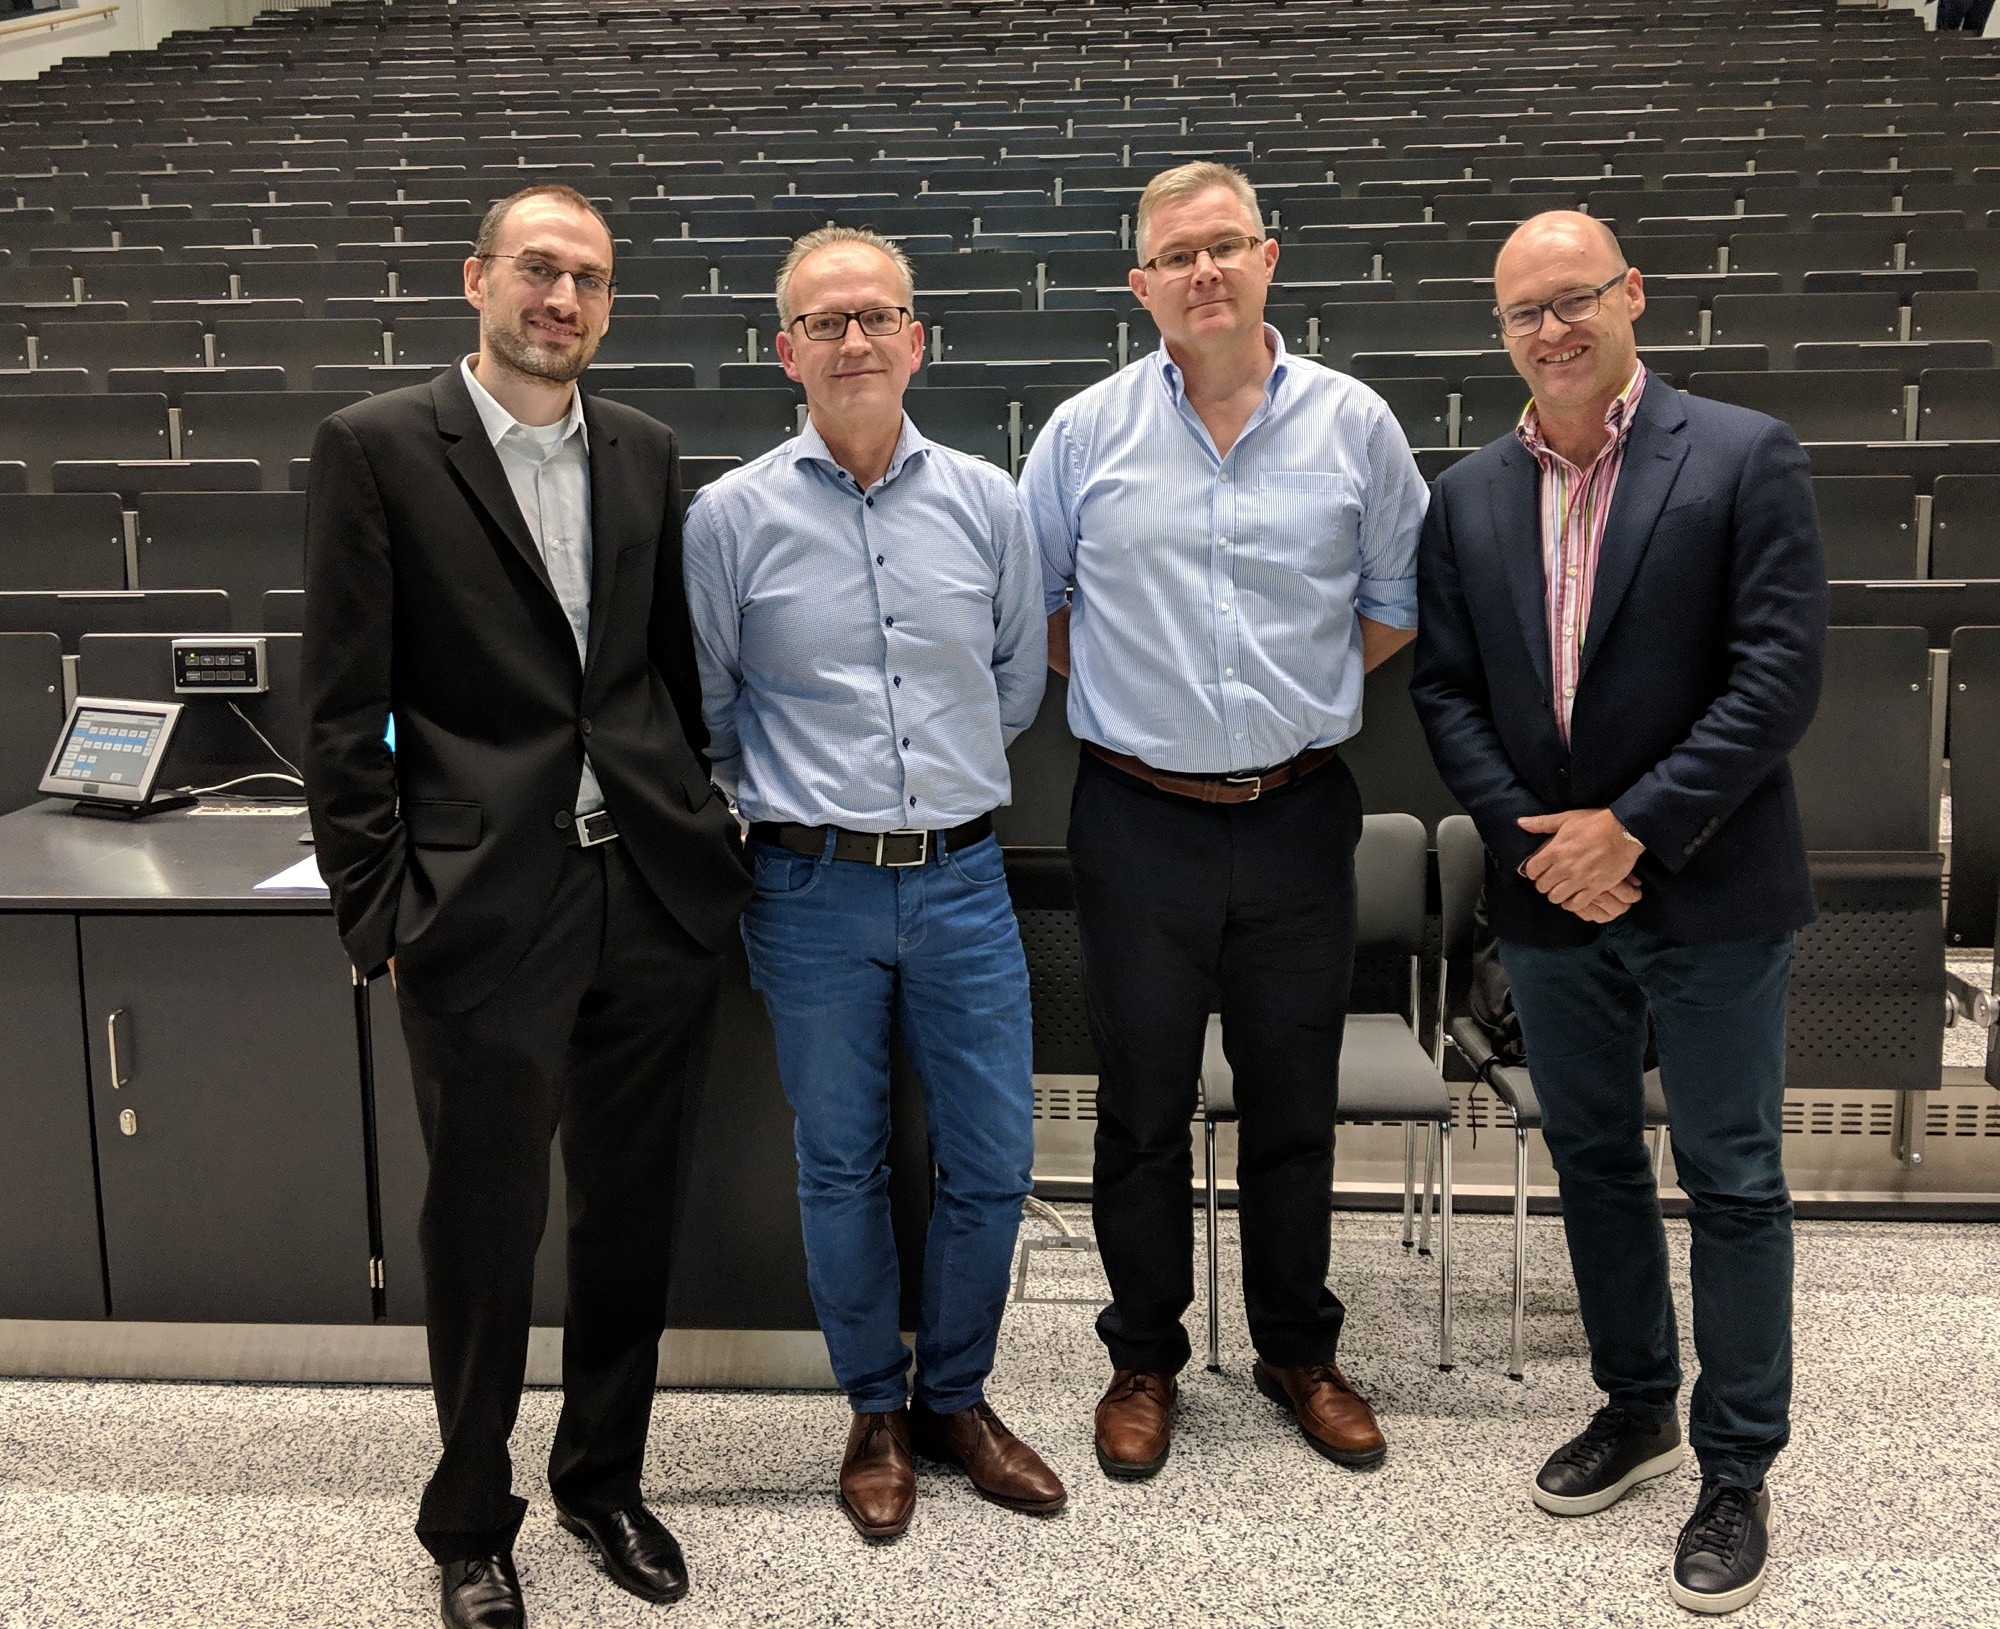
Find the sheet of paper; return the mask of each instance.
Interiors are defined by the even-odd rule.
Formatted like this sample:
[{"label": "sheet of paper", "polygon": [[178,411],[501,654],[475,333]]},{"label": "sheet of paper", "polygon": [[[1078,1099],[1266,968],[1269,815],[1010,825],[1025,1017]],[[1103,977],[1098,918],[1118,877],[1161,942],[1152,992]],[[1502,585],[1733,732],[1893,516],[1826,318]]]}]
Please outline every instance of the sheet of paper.
[{"label": "sheet of paper", "polygon": [[328,889],[317,866],[316,856],[310,855],[274,875],[256,883],[253,892],[308,892],[327,893]]}]

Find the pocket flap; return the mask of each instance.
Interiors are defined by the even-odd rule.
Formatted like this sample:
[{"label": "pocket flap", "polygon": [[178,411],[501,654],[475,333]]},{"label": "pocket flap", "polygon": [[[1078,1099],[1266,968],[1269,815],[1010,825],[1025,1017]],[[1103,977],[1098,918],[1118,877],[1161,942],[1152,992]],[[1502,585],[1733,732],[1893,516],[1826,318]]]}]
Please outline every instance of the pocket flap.
[{"label": "pocket flap", "polygon": [[461,801],[422,800],[404,802],[401,806],[401,815],[411,842],[418,846],[448,849],[465,849],[477,846],[483,831],[483,806],[477,802]]}]

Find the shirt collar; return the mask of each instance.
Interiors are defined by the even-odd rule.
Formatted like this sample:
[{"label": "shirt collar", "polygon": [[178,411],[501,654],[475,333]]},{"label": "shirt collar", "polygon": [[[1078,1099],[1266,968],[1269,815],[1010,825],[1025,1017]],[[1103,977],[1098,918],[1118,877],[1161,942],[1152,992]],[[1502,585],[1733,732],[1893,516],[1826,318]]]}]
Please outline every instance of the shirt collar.
[{"label": "shirt collar", "polygon": [[[497,447],[507,432],[522,424],[476,379],[469,356],[460,361],[462,376],[490,443]],[[569,411],[562,421],[564,442],[572,434],[581,435],[584,451],[588,453],[587,427],[583,414],[581,389],[573,388]]]},{"label": "shirt collar", "polygon": [[[808,413],[804,428],[793,440],[791,458],[795,464],[809,462],[818,464],[839,479],[851,479],[830,450]],[[921,454],[928,454],[933,445],[916,427],[908,415],[904,412],[897,444],[887,469],[878,485],[884,485],[895,480],[910,459]]]},{"label": "shirt collar", "polygon": [[[1273,397],[1289,367],[1288,354],[1282,337],[1276,328],[1267,322],[1263,326],[1263,334],[1273,357],[1273,367],[1264,385],[1267,400]],[[1151,359],[1164,381],[1171,400],[1177,404],[1184,400],[1184,373],[1172,359],[1163,340],[1153,353]]]},{"label": "shirt collar", "polygon": [[[1634,372],[1623,391],[1608,405],[1604,420],[1607,432],[1606,449],[1618,444],[1630,434],[1637,406],[1645,387],[1647,370],[1641,361],[1635,365]],[[1518,421],[1516,432],[1525,447],[1537,457],[1555,455],[1543,436],[1539,416],[1532,397]]]}]

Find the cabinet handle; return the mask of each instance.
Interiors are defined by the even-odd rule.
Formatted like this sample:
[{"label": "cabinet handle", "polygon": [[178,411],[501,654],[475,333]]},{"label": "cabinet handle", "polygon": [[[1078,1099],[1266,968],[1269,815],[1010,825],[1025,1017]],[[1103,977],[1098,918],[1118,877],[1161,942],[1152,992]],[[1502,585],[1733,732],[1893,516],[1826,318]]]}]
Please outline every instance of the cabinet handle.
[{"label": "cabinet handle", "polygon": [[138,1123],[136,1113],[128,1108],[120,1112],[118,1122],[122,1134],[129,1137],[137,1135]]},{"label": "cabinet handle", "polygon": [[[121,1063],[120,1044],[120,1024],[129,1017],[126,1009],[115,1009],[107,1016],[106,1033],[111,1087],[115,1089],[122,1088],[128,1084],[129,1076],[125,1073]],[[129,1044],[126,1052],[129,1058]]]}]

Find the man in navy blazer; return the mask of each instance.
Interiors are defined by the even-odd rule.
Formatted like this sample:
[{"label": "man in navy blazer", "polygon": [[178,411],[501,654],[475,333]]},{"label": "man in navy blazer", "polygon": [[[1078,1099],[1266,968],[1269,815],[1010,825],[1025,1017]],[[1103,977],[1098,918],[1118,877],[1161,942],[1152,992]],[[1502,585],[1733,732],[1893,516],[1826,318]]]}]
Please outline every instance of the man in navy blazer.
[{"label": "man in navy blazer", "polygon": [[1669,1575],[1672,1598],[1695,1612],[1726,1612],[1753,1600],[1764,1580],[1769,1505],[1764,1472],[1787,1440],[1791,1363],[1791,1209],[1781,1158],[1785,994],[1794,933],[1815,910],[1787,755],[1810,723],[1820,686],[1827,592],[1806,456],[1788,426],[1747,410],[1684,395],[1638,363],[1632,323],[1645,307],[1643,282],[1604,223],[1567,210],[1528,220],[1503,247],[1496,265],[1496,315],[1514,364],[1535,395],[1518,428],[1454,466],[1437,483],[1422,537],[1413,695],[1442,778],[1478,824],[1489,851],[1488,908],[1519,1012],[1555,1167],[1594,1377],[1608,1404],[1540,1469],[1532,1498],[1554,1515],[1588,1515],[1681,1463],[1678,1350],[1664,1231],[1643,1131],[1642,1063],[1650,1020],[1657,1039],[1679,1181],[1690,1202],[1694,1336],[1700,1363],[1688,1430],[1704,1479]]}]

